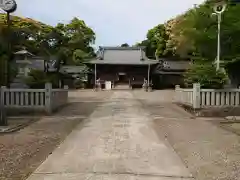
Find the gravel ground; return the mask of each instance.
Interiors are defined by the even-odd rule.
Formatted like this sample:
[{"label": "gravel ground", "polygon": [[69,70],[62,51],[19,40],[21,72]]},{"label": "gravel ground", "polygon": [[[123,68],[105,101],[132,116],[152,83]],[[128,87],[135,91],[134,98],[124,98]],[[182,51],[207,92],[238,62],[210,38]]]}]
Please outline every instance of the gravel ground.
[{"label": "gravel ground", "polygon": [[240,136],[240,123],[239,122],[237,123],[223,123],[219,124],[219,126],[227,130],[236,134]]},{"label": "gravel ground", "polygon": [[240,180],[240,137],[235,134],[225,130],[210,122],[205,121],[201,120],[183,119],[174,120],[164,119],[156,119],[154,126],[157,132],[162,134],[162,132],[173,147],[177,153],[185,163],[192,173],[196,180]]},{"label": "gravel ground", "polygon": [[43,117],[37,122],[15,133],[11,134],[1,135],[0,138],[0,180],[24,180],[28,176],[45,160],[47,156],[53,152],[53,151],[80,122],[87,117],[93,112],[97,105],[101,104],[101,103],[110,93],[103,92],[81,91],[76,92],[70,92],[70,104],[63,109],[63,110],[51,117]]},{"label": "gravel ground", "polygon": [[154,120],[153,125],[159,135],[164,135],[168,141],[173,147],[176,152],[192,173],[196,180],[240,180],[240,136],[230,131],[223,129],[215,122],[207,121],[202,118],[193,119],[192,115],[188,114],[182,109],[170,102],[174,93],[163,91],[158,92],[145,94],[139,92],[134,94],[142,103],[145,109],[149,111]]}]

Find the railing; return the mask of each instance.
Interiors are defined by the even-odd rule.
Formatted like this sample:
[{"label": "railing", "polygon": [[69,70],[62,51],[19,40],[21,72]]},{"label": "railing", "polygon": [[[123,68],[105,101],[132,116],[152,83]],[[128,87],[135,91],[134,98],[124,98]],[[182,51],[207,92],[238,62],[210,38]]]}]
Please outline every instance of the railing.
[{"label": "railing", "polygon": [[200,103],[201,107],[216,106],[240,106],[240,89],[222,89],[218,90],[210,89],[201,89],[200,96],[201,96]]},{"label": "railing", "polygon": [[4,105],[7,107],[13,108],[20,107],[24,108],[27,107],[40,108],[44,108],[45,106],[45,90],[43,89],[31,90],[33,89],[3,89],[4,97]]},{"label": "railing", "polygon": [[55,110],[64,105],[68,102],[68,95],[67,90],[63,90],[55,89],[52,92],[52,106],[53,110]]},{"label": "railing", "polygon": [[202,89],[200,88],[200,84],[194,84],[193,89],[183,89],[179,87],[181,86],[176,86],[175,93],[176,91],[176,102],[179,103],[190,106],[194,108],[202,108],[213,107],[234,106],[240,106],[240,89]]},{"label": "railing", "polygon": [[4,107],[9,108],[19,108],[19,109],[23,108],[27,108],[30,110],[41,110],[45,111],[50,114],[51,113],[55,110],[64,105],[67,104],[68,100],[68,90],[66,89],[52,89],[52,85],[48,82],[45,87],[45,89],[8,89],[5,87],[1,87],[0,92],[0,97],[4,98],[0,102],[3,103]]},{"label": "railing", "polygon": [[176,95],[177,101],[181,102],[187,105],[192,106],[193,104],[193,89],[184,89],[178,88],[176,91]]}]

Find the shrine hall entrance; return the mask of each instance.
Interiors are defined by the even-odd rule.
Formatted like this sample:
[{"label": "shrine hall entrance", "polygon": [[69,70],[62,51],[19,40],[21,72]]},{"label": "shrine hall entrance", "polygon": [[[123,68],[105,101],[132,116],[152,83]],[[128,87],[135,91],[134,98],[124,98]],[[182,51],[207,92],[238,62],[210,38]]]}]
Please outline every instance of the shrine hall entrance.
[{"label": "shrine hall entrance", "polygon": [[126,73],[120,72],[122,73],[118,73],[118,82],[116,83],[121,84],[129,84],[129,78],[127,74],[128,73]]}]

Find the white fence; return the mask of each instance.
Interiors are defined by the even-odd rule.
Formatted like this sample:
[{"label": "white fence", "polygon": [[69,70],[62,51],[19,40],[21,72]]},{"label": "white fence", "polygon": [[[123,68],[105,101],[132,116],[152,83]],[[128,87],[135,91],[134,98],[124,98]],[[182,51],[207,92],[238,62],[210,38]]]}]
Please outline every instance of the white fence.
[{"label": "white fence", "polygon": [[52,89],[52,86],[49,82],[45,85],[45,89],[8,89],[4,87],[1,87],[1,103],[7,108],[26,108],[30,109],[46,111],[47,113],[51,113],[68,102],[68,90],[66,89]]},{"label": "white fence", "polygon": [[187,105],[192,106],[193,104],[193,89],[186,89],[176,88],[176,99],[177,101]]},{"label": "white fence", "polygon": [[197,109],[198,108],[216,107],[231,106],[240,106],[240,89],[202,89],[200,88],[200,84],[194,84],[193,88],[191,89],[183,89],[179,87],[181,86],[176,86],[176,102],[179,103],[187,105]]}]

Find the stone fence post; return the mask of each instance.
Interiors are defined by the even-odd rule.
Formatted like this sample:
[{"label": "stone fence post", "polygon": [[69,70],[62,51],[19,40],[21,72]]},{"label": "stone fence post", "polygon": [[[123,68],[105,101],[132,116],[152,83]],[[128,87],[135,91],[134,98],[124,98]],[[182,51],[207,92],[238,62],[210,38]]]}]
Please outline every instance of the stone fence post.
[{"label": "stone fence post", "polygon": [[179,102],[180,98],[179,95],[180,85],[176,85],[175,88],[175,101],[178,102]]},{"label": "stone fence post", "polygon": [[65,103],[64,101],[65,104],[68,103],[68,94],[69,88],[67,84],[65,87],[64,85],[64,90],[66,91],[65,94],[66,92],[65,96],[66,94],[65,99]]},{"label": "stone fence post", "polygon": [[45,111],[49,114],[53,113],[52,112],[52,84],[50,83],[46,83],[45,86]]},{"label": "stone fence post", "polygon": [[193,86],[193,108],[195,109],[199,109],[201,106],[201,87],[199,83],[194,83]]}]

